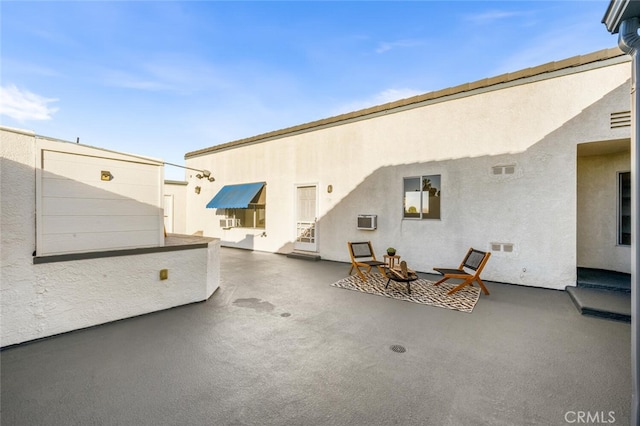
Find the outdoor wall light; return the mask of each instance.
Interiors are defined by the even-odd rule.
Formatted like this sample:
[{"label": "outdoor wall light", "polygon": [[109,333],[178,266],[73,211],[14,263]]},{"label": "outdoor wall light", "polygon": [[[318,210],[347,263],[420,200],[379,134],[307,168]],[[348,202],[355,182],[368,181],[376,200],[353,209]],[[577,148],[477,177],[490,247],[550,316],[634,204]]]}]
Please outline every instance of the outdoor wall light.
[{"label": "outdoor wall light", "polygon": [[204,178],[212,182],[215,180],[212,176],[211,178],[211,172],[205,169],[201,171],[202,174],[199,173],[195,175],[198,179],[202,179]]},{"label": "outdoor wall light", "polygon": [[181,168],[198,172],[200,172],[195,175],[199,179],[206,179],[210,182],[214,182],[215,178],[211,176],[211,172],[209,170],[203,169],[201,170],[183,166],[180,165],[167,162],[163,162],[163,164]]},{"label": "outdoor wall light", "polygon": [[104,181],[111,181],[113,178],[113,176],[110,171],[101,171],[101,180]]},{"label": "outdoor wall light", "polygon": [[200,194],[201,188],[200,186],[196,186],[195,188],[195,192],[196,194]]}]

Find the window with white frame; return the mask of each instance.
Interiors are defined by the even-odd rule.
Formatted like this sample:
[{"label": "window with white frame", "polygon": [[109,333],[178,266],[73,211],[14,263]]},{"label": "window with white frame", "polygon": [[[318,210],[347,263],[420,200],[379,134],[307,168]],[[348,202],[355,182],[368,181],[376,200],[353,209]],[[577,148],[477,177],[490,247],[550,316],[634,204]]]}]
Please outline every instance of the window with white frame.
[{"label": "window with white frame", "polygon": [[441,219],[441,175],[425,175],[423,176],[404,178],[403,183],[404,192],[403,203],[403,217],[409,219]]}]

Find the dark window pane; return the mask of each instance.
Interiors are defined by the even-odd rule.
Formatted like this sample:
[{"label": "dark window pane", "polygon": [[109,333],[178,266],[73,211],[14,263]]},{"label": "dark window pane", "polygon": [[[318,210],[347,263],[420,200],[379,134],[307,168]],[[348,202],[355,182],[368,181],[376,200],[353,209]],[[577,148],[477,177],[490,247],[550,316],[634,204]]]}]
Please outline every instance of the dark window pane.
[{"label": "dark window pane", "polygon": [[420,218],[421,202],[421,197],[420,178],[404,178],[404,205],[403,209],[405,218]]},{"label": "dark window pane", "polygon": [[619,204],[618,211],[619,209],[618,226],[618,245],[631,245],[631,176],[630,172],[625,172],[623,173],[619,173]]}]

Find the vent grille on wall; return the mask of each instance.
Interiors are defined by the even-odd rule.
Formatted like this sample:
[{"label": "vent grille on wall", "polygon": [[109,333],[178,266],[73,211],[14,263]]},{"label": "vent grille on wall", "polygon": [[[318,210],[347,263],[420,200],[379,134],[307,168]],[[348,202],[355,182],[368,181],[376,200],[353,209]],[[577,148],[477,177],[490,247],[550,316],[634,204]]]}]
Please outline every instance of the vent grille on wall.
[{"label": "vent grille on wall", "polygon": [[621,112],[617,112],[611,113],[610,118],[610,129],[625,127],[630,127],[631,123],[631,115],[630,111],[623,111]]},{"label": "vent grille on wall", "polygon": [[515,173],[515,165],[499,165],[501,166],[496,166],[492,167],[492,171],[493,175],[510,175]]},{"label": "vent grille on wall", "polygon": [[514,248],[514,244],[512,243],[491,243],[491,250],[495,252],[498,251],[510,253],[513,252]]}]

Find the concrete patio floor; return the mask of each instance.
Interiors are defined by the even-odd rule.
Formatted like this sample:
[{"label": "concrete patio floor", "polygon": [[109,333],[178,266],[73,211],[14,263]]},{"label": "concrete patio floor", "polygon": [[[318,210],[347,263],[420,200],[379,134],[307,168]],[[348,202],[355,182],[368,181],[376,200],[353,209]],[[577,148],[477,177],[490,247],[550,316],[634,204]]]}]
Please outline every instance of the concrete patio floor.
[{"label": "concrete patio floor", "polygon": [[[563,425],[574,419],[581,410],[622,425],[630,423],[630,324],[580,315],[565,292],[487,282],[491,296],[482,295],[472,314],[464,313],[335,288],[329,285],[347,275],[349,264],[324,261],[312,262],[271,254],[230,249],[222,249],[222,286],[208,301],[82,330],[1,351],[1,420],[3,425],[452,425]],[[406,347],[405,354],[389,350],[395,344]]]}]

